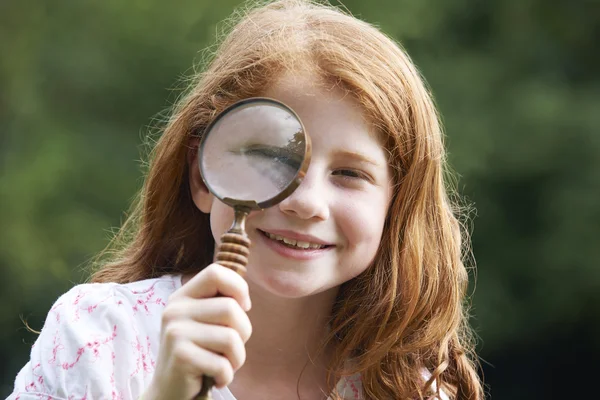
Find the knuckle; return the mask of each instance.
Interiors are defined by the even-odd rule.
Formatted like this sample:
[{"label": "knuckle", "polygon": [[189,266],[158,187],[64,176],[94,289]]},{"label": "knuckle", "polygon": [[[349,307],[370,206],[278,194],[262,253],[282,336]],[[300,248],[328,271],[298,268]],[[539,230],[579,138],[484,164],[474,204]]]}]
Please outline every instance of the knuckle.
[{"label": "knuckle", "polygon": [[227,359],[220,357],[219,365],[218,368],[217,373],[219,377],[222,384],[227,385],[233,381],[234,373],[231,363]]},{"label": "knuckle", "polygon": [[239,314],[240,307],[236,300],[232,298],[228,297],[224,297],[222,301],[223,301],[225,310],[224,310],[228,317],[231,321]]},{"label": "knuckle", "polygon": [[242,346],[236,354],[234,358],[231,363],[234,370],[236,370],[240,368],[245,362],[246,358],[246,352],[244,347]]},{"label": "knuckle", "polygon": [[172,357],[175,363],[178,364],[184,364],[184,365],[189,363],[189,353],[183,343],[176,343],[173,347],[172,353]]},{"label": "knuckle", "polygon": [[161,317],[162,322],[163,326],[166,326],[177,318],[177,313],[176,308],[172,305],[168,305],[164,310]]},{"label": "knuckle", "polygon": [[241,283],[243,292],[245,295],[249,295],[249,287],[248,283],[245,279],[241,277]]},{"label": "knuckle", "polygon": [[171,342],[175,342],[182,337],[183,337],[183,330],[180,324],[175,323],[171,323],[164,327],[164,335],[167,340]]},{"label": "knuckle", "polygon": [[224,331],[226,332],[223,337],[226,346],[230,351],[234,351],[238,346],[239,348],[239,343],[241,339],[238,333],[238,332],[231,328],[228,328]]},{"label": "knuckle", "polygon": [[218,282],[220,278],[220,274],[219,267],[217,264],[211,264],[203,270],[204,276],[207,282]]},{"label": "knuckle", "polygon": [[249,318],[246,324],[244,324],[243,334],[242,338],[244,343],[246,343],[250,338],[252,334],[253,330],[252,324],[250,323]]},{"label": "knuckle", "polygon": [[172,293],[167,297],[167,304],[170,304],[176,300],[179,296],[178,291],[176,291]]}]

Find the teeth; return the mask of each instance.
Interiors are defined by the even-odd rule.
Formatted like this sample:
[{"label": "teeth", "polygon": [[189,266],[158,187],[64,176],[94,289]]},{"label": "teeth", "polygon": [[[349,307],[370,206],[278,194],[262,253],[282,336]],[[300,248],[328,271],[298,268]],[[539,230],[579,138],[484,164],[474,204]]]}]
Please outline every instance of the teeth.
[{"label": "teeth", "polygon": [[265,233],[269,238],[274,240],[281,241],[288,245],[304,249],[317,249],[325,247],[319,244],[310,243],[310,242],[299,241],[281,236],[272,234],[265,232]]},{"label": "teeth", "polygon": [[297,241],[292,239],[289,239],[284,237],[283,240],[284,243],[292,245],[296,245]]}]

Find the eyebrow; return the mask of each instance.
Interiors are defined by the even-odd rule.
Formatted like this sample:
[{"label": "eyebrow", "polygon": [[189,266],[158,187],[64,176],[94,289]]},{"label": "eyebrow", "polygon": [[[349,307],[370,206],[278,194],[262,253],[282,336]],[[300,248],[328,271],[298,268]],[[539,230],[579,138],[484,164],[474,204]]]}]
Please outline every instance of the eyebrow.
[{"label": "eyebrow", "polygon": [[370,164],[375,166],[379,166],[382,164],[378,162],[373,160],[374,159],[369,158],[362,154],[355,152],[349,151],[339,150],[334,153],[334,155],[338,157],[342,157],[352,159],[359,162]]}]

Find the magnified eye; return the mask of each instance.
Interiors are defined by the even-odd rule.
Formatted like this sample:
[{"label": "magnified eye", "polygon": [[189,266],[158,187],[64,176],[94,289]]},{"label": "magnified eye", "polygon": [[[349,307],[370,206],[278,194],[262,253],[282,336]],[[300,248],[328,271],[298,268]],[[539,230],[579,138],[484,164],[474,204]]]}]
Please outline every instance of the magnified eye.
[{"label": "magnified eye", "polygon": [[239,156],[243,156],[246,160],[244,164],[256,171],[262,176],[266,178],[276,187],[280,190],[284,188],[293,180],[295,175],[300,168],[303,160],[303,156],[294,151],[288,146],[282,147],[263,144],[255,144],[242,147],[238,150],[231,150],[230,153]]},{"label": "magnified eye", "polygon": [[279,164],[289,168],[294,171],[299,170],[302,162],[302,157],[295,152],[291,151],[286,147],[271,146],[263,145],[253,145],[241,150],[241,153],[248,156],[257,158]]}]

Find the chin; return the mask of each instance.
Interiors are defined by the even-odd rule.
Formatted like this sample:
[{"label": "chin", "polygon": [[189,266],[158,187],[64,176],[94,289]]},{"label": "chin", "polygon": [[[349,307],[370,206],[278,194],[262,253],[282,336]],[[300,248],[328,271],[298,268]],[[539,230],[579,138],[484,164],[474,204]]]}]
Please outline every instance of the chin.
[{"label": "chin", "polygon": [[325,291],[331,287],[321,286],[314,278],[299,276],[295,274],[287,272],[279,272],[273,273],[273,271],[252,273],[249,271],[247,277],[254,285],[259,287],[263,290],[277,297],[292,299],[308,297]]}]

